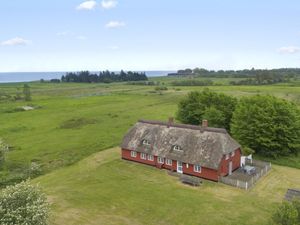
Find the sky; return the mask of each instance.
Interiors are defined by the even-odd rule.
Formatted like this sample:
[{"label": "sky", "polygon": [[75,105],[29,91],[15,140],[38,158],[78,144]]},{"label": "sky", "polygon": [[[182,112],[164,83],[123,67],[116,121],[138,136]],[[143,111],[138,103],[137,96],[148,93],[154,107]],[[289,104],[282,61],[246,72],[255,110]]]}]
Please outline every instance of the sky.
[{"label": "sky", "polygon": [[199,67],[213,70],[226,69],[245,69],[258,68],[265,69],[291,67],[300,67],[300,0],[294,0],[149,0],[41,0],[9,0],[0,2],[0,72],[50,71],[107,70],[173,70]]}]

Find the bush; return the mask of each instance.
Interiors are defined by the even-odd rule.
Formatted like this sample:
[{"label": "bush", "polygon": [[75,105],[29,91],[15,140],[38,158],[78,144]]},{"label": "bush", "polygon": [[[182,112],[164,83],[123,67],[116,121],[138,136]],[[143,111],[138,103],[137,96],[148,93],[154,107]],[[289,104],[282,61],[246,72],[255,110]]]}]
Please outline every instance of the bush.
[{"label": "bush", "polygon": [[156,88],[155,86],[155,91],[165,91],[169,89],[165,86],[157,86]]},{"label": "bush", "polygon": [[287,202],[283,202],[278,208],[276,212],[273,215],[272,220],[273,224],[278,225],[296,225],[300,223],[298,215],[299,212],[295,206],[294,203]]},{"label": "bush", "polygon": [[51,79],[50,82],[53,83],[60,83],[61,82],[60,79]]},{"label": "bush", "polygon": [[42,174],[42,170],[41,165],[35,162],[32,162],[30,165],[29,169],[28,173],[29,171],[29,176],[32,178]]},{"label": "bush", "polygon": [[9,150],[9,146],[0,138],[0,167],[2,166],[5,160],[5,153]]},{"label": "bush", "polygon": [[13,186],[9,186],[5,188],[2,192],[0,196],[0,224],[5,225],[30,225],[43,225],[47,224],[47,222],[49,211],[49,206],[46,200],[46,196],[41,191],[38,187],[30,184],[28,180],[27,182],[22,182]]}]

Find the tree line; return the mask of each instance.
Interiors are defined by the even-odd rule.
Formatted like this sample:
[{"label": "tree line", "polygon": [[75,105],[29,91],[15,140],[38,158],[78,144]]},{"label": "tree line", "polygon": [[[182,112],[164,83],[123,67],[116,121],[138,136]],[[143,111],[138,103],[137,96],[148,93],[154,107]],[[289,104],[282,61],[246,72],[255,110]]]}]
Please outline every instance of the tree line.
[{"label": "tree line", "polygon": [[114,82],[133,81],[143,81],[148,80],[147,76],[146,76],[145,72],[134,72],[130,71],[126,72],[122,70],[121,69],[120,73],[111,72],[107,70],[106,71],[102,71],[97,74],[96,73],[92,73],[88,71],[74,72],[69,72],[62,76],[61,79],[62,82],[68,82],[89,83],[110,83]]},{"label": "tree line", "polygon": [[199,125],[203,119],[207,119],[210,126],[215,127],[223,128],[227,129],[242,146],[242,148],[248,152],[255,152],[261,155],[274,158],[289,155],[296,155],[300,153],[300,110],[295,104],[286,100],[267,95],[258,95],[243,97],[239,99],[225,94],[213,92],[207,89],[201,92],[190,92],[187,97],[181,100],[178,106],[177,119],[184,123]]},{"label": "tree line", "polygon": [[197,68],[193,69],[189,69],[179,70],[175,73],[169,73],[168,76],[188,76],[203,77],[210,78],[214,77],[215,78],[247,78],[246,80],[238,81],[232,81],[231,84],[234,85],[259,85],[279,83],[284,82],[288,82],[293,79],[297,79],[300,78],[300,68],[291,68],[273,69],[269,70],[265,69],[257,69],[251,68],[253,69],[235,70],[217,70],[219,71],[211,70],[207,70],[203,68]]}]

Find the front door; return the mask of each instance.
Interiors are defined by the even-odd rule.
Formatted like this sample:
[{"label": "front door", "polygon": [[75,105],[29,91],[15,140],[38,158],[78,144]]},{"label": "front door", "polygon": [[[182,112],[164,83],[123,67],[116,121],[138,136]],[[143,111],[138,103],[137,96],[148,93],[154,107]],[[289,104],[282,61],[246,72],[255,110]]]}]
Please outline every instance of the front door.
[{"label": "front door", "polygon": [[230,161],[228,167],[229,167],[228,170],[228,175],[231,175],[232,173],[232,161]]},{"label": "front door", "polygon": [[183,168],[182,163],[183,162],[177,161],[177,172],[179,173],[183,173]]}]

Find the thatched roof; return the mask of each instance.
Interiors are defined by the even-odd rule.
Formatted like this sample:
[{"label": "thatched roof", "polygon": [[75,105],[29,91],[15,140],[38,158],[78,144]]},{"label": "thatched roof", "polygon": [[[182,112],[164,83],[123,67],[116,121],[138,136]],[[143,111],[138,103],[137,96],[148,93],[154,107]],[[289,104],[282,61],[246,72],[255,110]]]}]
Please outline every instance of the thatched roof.
[{"label": "thatched roof", "polygon": [[[133,150],[170,159],[192,164],[198,164],[204,167],[214,169],[218,169],[223,155],[227,154],[239,148],[241,146],[233,139],[232,139],[225,129],[213,128],[190,125],[175,124],[156,121],[152,121],[140,120],[132,127],[124,137],[121,147],[124,149]],[[179,146],[182,150],[180,151],[174,150],[173,146]],[[143,144],[143,140],[147,140],[151,145],[147,145]]]}]

